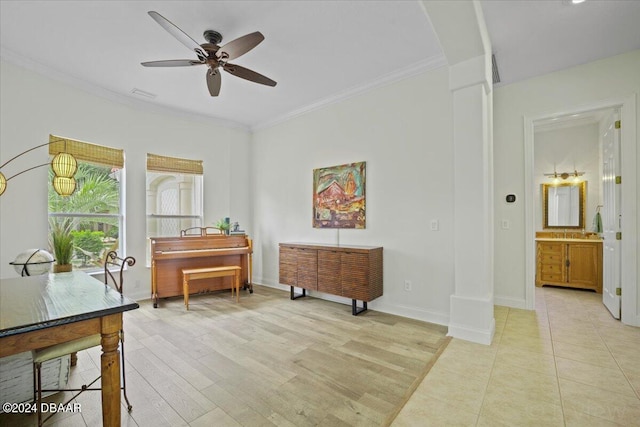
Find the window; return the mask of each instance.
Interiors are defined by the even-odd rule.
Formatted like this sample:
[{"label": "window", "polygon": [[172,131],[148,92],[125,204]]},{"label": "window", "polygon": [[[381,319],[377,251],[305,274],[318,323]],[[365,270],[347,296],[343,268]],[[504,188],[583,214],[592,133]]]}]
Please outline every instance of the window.
[{"label": "window", "polygon": [[201,227],[203,223],[203,170],[202,161],[168,157],[151,154],[147,154],[147,169],[146,178],[147,200],[146,206],[147,220],[147,266],[150,266],[150,237],[163,237],[180,236],[180,231],[193,227]]},{"label": "window", "polygon": [[78,162],[78,169],[75,175],[76,183],[76,191],[70,196],[59,196],[50,184],[54,173],[50,171],[48,195],[48,211],[50,231],[62,230],[72,235],[74,248],[71,261],[75,269],[91,272],[98,271],[102,268],[105,255],[109,250],[117,250],[124,258],[124,203],[125,175],[123,150],[106,147],[54,136],[50,136],[49,154],[53,156],[62,151],[72,154]]}]

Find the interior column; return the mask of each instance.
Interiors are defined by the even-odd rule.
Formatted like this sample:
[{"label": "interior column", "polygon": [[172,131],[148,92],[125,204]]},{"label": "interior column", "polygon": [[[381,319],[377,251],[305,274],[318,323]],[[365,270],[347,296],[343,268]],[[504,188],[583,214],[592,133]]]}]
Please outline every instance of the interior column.
[{"label": "interior column", "polygon": [[422,0],[421,4],[439,40],[449,66],[449,82],[452,99],[454,161],[452,177],[454,181],[454,292],[450,297],[449,336],[485,344],[491,344],[495,329],[495,321],[493,315],[493,219],[492,148],[492,92],[491,45],[479,1],[430,1]]},{"label": "interior column", "polygon": [[490,345],[495,331],[495,321],[493,315],[493,221],[491,108],[491,85],[486,72],[486,61],[491,59],[483,55],[450,67],[450,88],[453,98],[454,190],[454,245],[455,291],[450,298],[450,319],[448,336]]}]

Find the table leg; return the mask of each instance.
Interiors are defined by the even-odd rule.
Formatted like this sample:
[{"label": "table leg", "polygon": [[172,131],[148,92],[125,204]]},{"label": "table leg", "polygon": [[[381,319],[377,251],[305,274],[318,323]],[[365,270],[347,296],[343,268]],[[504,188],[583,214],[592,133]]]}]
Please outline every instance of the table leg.
[{"label": "table leg", "polygon": [[101,357],[102,409],[104,427],[120,426],[121,418],[121,412],[120,397],[121,393],[120,374],[120,357],[118,349],[119,339],[119,334],[122,324],[122,312],[117,314],[109,315],[101,318],[102,353]]},{"label": "table leg", "polygon": [[240,272],[241,271],[237,270],[234,275],[236,291],[236,302],[239,302],[239,296],[240,278]]}]

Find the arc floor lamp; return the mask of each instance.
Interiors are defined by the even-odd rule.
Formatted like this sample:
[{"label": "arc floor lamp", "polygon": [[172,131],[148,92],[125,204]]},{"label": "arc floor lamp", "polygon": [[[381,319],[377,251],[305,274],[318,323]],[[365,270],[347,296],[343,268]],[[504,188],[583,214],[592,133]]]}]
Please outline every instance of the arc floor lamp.
[{"label": "arc floor lamp", "polygon": [[[4,174],[0,171],[0,196],[4,193],[7,187],[7,182],[12,179],[24,173],[37,168],[50,165],[54,173],[54,177],[52,181],[53,187],[57,194],[64,196],[69,196],[75,191],[76,183],[74,176],[77,170],[77,162],[75,158],[72,154],[65,152],[60,152],[53,157],[52,161],[31,167],[6,178]],[[41,147],[47,146],[59,141],[55,140],[47,143],[36,146],[25,151],[17,155],[0,165],[0,170],[5,167],[9,163],[25,154]]]}]

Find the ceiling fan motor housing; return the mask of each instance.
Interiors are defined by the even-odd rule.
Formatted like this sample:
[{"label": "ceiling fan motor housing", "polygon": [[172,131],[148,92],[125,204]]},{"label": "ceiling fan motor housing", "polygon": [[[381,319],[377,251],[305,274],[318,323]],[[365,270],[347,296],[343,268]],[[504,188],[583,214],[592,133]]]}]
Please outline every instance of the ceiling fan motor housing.
[{"label": "ceiling fan motor housing", "polygon": [[223,39],[223,38],[222,34],[214,30],[205,30],[203,34],[204,38],[210,43],[215,44],[219,44]]}]

